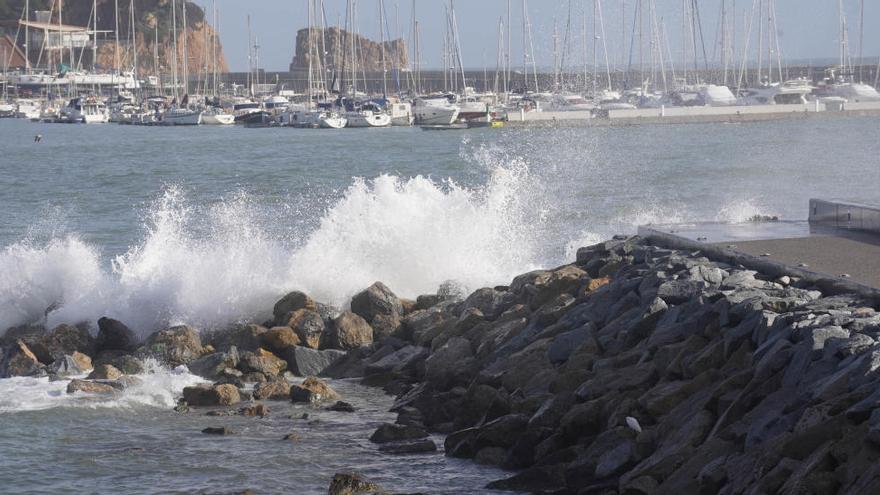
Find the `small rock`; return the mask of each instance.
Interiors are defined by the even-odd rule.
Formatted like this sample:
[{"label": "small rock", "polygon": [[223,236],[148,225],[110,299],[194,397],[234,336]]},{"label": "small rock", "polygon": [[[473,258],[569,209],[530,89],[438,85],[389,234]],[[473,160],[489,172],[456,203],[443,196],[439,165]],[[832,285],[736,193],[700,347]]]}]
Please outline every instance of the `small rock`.
[{"label": "small rock", "polygon": [[328,495],[351,495],[366,494],[381,491],[380,487],[363,476],[357,473],[337,473],[334,477],[329,488]]},{"label": "small rock", "polygon": [[324,382],[315,377],[308,377],[299,385],[291,385],[290,395],[292,402],[297,402],[314,403],[331,400],[335,400],[339,398],[339,394],[337,393]]},{"label": "small rock", "polygon": [[350,306],[352,312],[362,317],[365,321],[370,322],[378,315],[397,315],[399,316],[403,314],[403,307],[399,298],[386,286],[380,282],[376,282],[368,288],[357,294],[352,298]]},{"label": "small rock", "polygon": [[292,328],[285,326],[271,328],[260,336],[261,343],[269,350],[274,353],[281,355],[289,349],[300,344],[301,340],[297,335]]},{"label": "small rock", "polygon": [[355,412],[355,408],[352,404],[342,401],[337,401],[336,403],[326,409],[333,411],[340,412]]},{"label": "small rock", "polygon": [[295,433],[290,433],[285,435],[282,439],[282,440],[287,441],[297,441],[301,440],[301,436]]},{"label": "small rock", "polygon": [[235,433],[229,428],[224,426],[225,427],[210,427],[206,428],[201,431],[203,434],[216,435],[231,435]]},{"label": "small rock", "polygon": [[628,416],[625,420],[628,427],[639,434],[643,431],[639,422],[636,418]]},{"label": "small rock", "polygon": [[143,349],[145,353],[154,357],[173,367],[188,364],[202,356],[203,348],[199,334],[195,329],[185,325],[174,327],[154,333],[148,337]]},{"label": "small rock", "polygon": [[425,439],[409,442],[398,442],[383,444],[378,449],[382,452],[392,454],[410,454],[431,452],[435,452],[437,448],[436,444],[431,439]]},{"label": "small rock", "polygon": [[242,354],[239,369],[247,374],[248,372],[261,373],[269,377],[278,377],[287,367],[287,362],[268,351],[261,348],[254,352],[246,352]]},{"label": "small rock", "polygon": [[242,416],[249,417],[255,417],[259,416],[261,418],[268,416],[269,412],[269,408],[262,404],[254,404],[256,405],[246,407],[239,410],[239,412]]},{"label": "small rock", "polygon": [[408,440],[422,439],[428,437],[428,433],[424,429],[414,426],[385,423],[378,427],[376,431],[370,437],[371,442],[380,444]]},{"label": "small rock", "polygon": [[176,406],[174,407],[174,411],[180,413],[189,413],[190,409],[185,399],[181,398],[182,399],[179,399]]},{"label": "small rock", "polygon": [[259,400],[288,400],[290,397],[290,392],[291,384],[283,379],[258,383],[254,388],[253,398]]},{"label": "small rock", "polygon": [[329,334],[329,346],[342,350],[349,350],[372,344],[373,340],[373,330],[366,320],[353,312],[345,311],[338,316],[334,321],[334,325]]},{"label": "small rock", "polygon": [[238,388],[231,384],[222,384],[217,386],[205,385],[201,385],[184,388],[183,393],[184,398],[190,406],[199,407],[228,406],[239,403],[241,399]]},{"label": "small rock", "polygon": [[309,296],[304,293],[298,291],[294,291],[289,293],[282,298],[274,305],[273,312],[276,324],[283,325],[287,323],[283,321],[291,313],[303,309],[313,311],[317,311],[317,305]]},{"label": "small rock", "polygon": [[136,348],[138,340],[134,332],[128,327],[120,321],[107,317],[103,317],[98,320],[98,327],[99,329],[96,341],[97,351],[110,350],[132,351]]}]

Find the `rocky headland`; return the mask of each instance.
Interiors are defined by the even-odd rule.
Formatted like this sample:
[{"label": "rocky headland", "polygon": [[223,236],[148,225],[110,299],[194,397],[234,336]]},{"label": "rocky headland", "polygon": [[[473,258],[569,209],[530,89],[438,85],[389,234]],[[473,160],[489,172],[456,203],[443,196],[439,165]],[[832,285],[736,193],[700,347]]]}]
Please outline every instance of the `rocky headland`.
[{"label": "rocky headland", "polygon": [[[25,326],[6,330],[0,367],[1,376],[49,376],[55,380],[69,380],[68,393],[115,394],[137,380],[144,358],[157,359],[169,366],[185,366],[205,379],[204,385],[185,388],[177,408],[182,414],[204,408],[214,415],[266,416],[273,401],[295,401],[357,415],[358,404],[346,402],[333,388],[333,380],[352,379],[396,396],[397,422],[381,425],[369,439],[385,456],[444,450],[446,455],[507,468],[511,474],[490,484],[490,488],[551,494],[758,493],[874,493],[880,491],[880,323],[876,303],[853,294],[829,294],[794,276],[773,277],[705,258],[701,254],[652,246],[640,238],[619,238],[579,250],[575,264],[519,275],[506,286],[484,288],[464,297],[449,291],[406,301],[378,282],[352,298],[349,309],[331,308],[295,291],[276,302],[271,320],[204,334],[184,325],[151,334],[143,342],[122,322],[102,317],[94,334],[85,325]],[[341,473],[328,482],[331,494],[380,493],[382,488],[355,473]],[[234,434],[225,428],[206,428],[204,434]],[[432,433],[446,436],[443,447],[432,441]]]}]

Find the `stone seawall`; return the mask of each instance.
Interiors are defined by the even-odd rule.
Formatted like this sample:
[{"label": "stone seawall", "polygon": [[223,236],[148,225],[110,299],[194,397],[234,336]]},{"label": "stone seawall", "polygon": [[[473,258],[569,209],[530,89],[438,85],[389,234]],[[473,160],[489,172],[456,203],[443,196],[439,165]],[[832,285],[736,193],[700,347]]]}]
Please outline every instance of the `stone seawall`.
[{"label": "stone seawall", "polygon": [[[702,253],[649,246],[642,238],[619,238],[579,250],[575,264],[519,275],[509,285],[480,289],[464,298],[450,290],[405,301],[379,282],[355,296],[346,311],[335,310],[295,291],[276,302],[272,320],[205,335],[183,325],[154,333],[142,344],[122,322],[101,318],[96,337],[83,326],[9,328],[4,337],[0,376],[48,376],[63,380],[95,368],[88,380],[72,380],[67,391],[106,394],[131,385],[127,376],[141,372],[140,360],[149,356],[172,366],[183,365],[214,383],[185,389],[181,412],[193,407],[229,407],[245,400],[332,403],[340,398],[328,385],[313,377],[300,382],[290,375],[356,379],[395,395],[396,424],[383,424],[370,439],[382,455],[404,455],[437,449],[427,432],[445,434],[445,455],[508,468],[510,477],[492,482],[492,488],[552,494],[757,493],[875,493],[880,491],[880,318],[872,302],[853,294],[825,294],[813,281],[781,273],[766,274],[702,257]],[[337,401],[332,408],[355,411],[357,406]]]}]

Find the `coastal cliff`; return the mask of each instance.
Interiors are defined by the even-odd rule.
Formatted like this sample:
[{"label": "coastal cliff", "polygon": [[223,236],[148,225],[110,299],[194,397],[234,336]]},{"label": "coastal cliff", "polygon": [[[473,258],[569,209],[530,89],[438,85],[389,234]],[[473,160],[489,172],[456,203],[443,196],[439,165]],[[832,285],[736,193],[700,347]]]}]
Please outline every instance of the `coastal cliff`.
[{"label": "coastal cliff", "polygon": [[[173,58],[173,39],[171,0],[136,0],[134,4],[135,50],[131,47],[130,1],[119,1],[120,67],[124,70],[130,70],[134,63],[134,51],[137,51],[138,72],[142,75],[170,72]],[[194,75],[204,70],[206,62],[213,72],[212,49],[216,39],[217,67],[218,72],[228,72],[228,67],[223,51],[222,45],[213,28],[207,21],[205,11],[195,2],[186,2],[187,29],[186,34],[189,73]],[[96,65],[103,68],[116,68],[116,48],[115,41],[116,17],[114,0],[97,0],[97,27],[99,31],[108,31],[99,35]],[[92,26],[92,2],[79,2],[69,1],[62,4],[62,23],[79,26]],[[0,0],[0,24],[11,27],[21,17],[25,0]],[[177,23],[180,30],[178,34],[178,60],[179,70],[183,70],[182,17],[182,2],[178,2]],[[37,11],[48,11],[54,2],[47,0],[31,0],[30,5],[34,19]],[[82,65],[88,69],[92,64],[92,51],[86,48],[82,55]],[[34,47],[31,54],[32,62],[37,61],[38,49]],[[53,22],[57,22],[57,8],[52,15]],[[158,52],[158,68],[155,61]]]},{"label": "coastal cliff", "polygon": [[[227,408],[247,400],[304,402],[358,415],[357,404],[344,403],[331,386],[314,377],[352,378],[396,396],[397,422],[382,424],[369,439],[384,456],[432,452],[438,449],[428,432],[445,435],[445,454],[508,469],[511,475],[490,484],[491,488],[554,494],[603,493],[876,493],[880,488],[880,319],[875,302],[852,294],[824,294],[808,282],[790,276],[772,277],[687,252],[648,245],[643,239],[622,237],[578,250],[574,264],[519,275],[507,285],[480,289],[465,297],[452,287],[412,300],[401,299],[379,282],[352,297],[349,311],[332,308],[296,291],[276,302],[271,320],[204,335],[184,325],[153,333],[143,342],[121,322],[102,318],[95,338],[82,326],[13,328],[6,332],[0,367],[1,376],[61,375],[68,370],[101,369],[91,380],[72,380],[67,390],[100,393],[127,386],[123,375],[138,372],[138,361],[150,356],[172,366],[184,365],[213,384],[185,388],[179,412],[199,407]],[[333,481],[330,493],[369,493],[379,488],[356,474],[339,474]],[[254,416],[263,412],[259,403],[226,413]],[[307,379],[298,384],[285,371]]]},{"label": "coastal cliff", "polygon": [[[295,56],[290,66],[291,71],[308,68],[310,57],[315,66],[331,67],[341,71],[350,71],[356,66],[352,62],[352,42],[355,46],[357,70],[371,72],[404,68],[408,67],[408,56],[405,42],[401,39],[380,43],[354,33],[333,27],[325,30],[316,28],[311,30],[311,40],[308,27],[297,31]],[[311,52],[310,47],[320,47],[319,53],[325,54],[317,59]]]}]

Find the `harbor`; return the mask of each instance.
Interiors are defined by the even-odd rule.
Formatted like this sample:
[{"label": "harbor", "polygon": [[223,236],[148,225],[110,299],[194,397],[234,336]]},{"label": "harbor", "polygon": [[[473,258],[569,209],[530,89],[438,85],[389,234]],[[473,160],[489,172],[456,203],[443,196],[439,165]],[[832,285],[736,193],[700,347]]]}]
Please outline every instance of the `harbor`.
[{"label": "harbor", "polygon": [[[539,68],[526,1],[522,1],[523,63],[517,68],[512,60],[510,1],[499,23],[495,66],[474,70],[461,58],[461,34],[454,2],[445,5],[443,70],[423,67],[418,17],[413,9],[409,35],[392,40],[386,4],[378,0],[380,37],[372,40],[363,33],[356,4],[349,0],[335,22],[327,18],[322,0],[307,1],[307,27],[297,30],[295,51],[288,72],[267,72],[261,65],[261,45],[248,20],[248,72],[230,73],[219,34],[220,12],[216,5],[206,8],[175,0],[154,15],[162,14],[163,23],[154,22],[153,31],[140,33],[134,1],[100,5],[94,0],[90,10],[76,5],[74,16],[85,25],[66,24],[61,3],[48,10],[32,10],[25,1],[18,22],[8,21],[3,40],[4,65],[0,117],[15,117],[50,123],[106,123],[183,126],[243,124],[251,127],[372,128],[413,125],[453,129],[555,123],[570,125],[626,125],[656,123],[745,122],[837,113],[853,116],[877,116],[880,100],[877,85],[880,66],[864,61],[862,39],[859,53],[851,53],[848,13],[840,7],[840,60],[824,65],[783,63],[777,34],[772,33],[774,18],[764,19],[761,9],[739,9],[722,1],[715,61],[708,58],[697,3],[685,2],[680,13],[692,39],[683,46],[677,68],[657,18],[655,0],[635,1],[632,34],[623,33],[622,64],[610,58],[602,2],[594,0],[579,13],[569,6],[564,33],[554,24],[552,53]],[[729,17],[744,14],[748,28],[736,44],[737,29]],[[859,10],[859,25],[864,26],[865,8]],[[581,35],[580,46],[570,40],[575,34]],[[771,0],[767,0],[768,12],[775,11]],[[694,34],[700,32],[700,51]],[[581,24],[579,34],[571,26]]]}]

